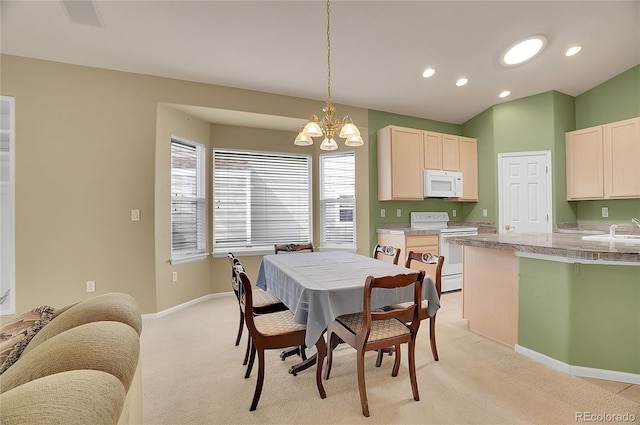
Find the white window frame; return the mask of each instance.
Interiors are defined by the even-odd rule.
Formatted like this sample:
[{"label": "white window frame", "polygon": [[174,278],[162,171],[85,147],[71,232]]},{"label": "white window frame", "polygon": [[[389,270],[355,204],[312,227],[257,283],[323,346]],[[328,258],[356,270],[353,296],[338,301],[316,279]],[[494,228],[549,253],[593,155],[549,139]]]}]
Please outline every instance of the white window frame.
[{"label": "white window frame", "polygon": [[1,175],[0,182],[0,223],[0,260],[0,315],[15,314],[15,97],[0,96],[0,135],[2,139],[0,153],[0,171]]},{"label": "white window frame", "polygon": [[[312,243],[313,227],[312,182],[312,156],[287,152],[276,152],[215,148],[213,154],[213,253],[214,257],[223,256],[230,252],[247,255],[260,255],[272,253],[274,244],[285,243]],[[262,235],[256,235],[253,226],[261,221],[252,220],[252,216],[259,213],[268,218],[268,211],[276,206],[269,196],[277,196],[276,190],[282,187],[275,188],[258,184],[252,179],[252,175],[259,172],[272,179],[292,177],[292,181],[306,183],[306,192],[297,193],[298,199],[304,198],[304,203],[298,204],[284,205],[285,208],[290,207],[292,216],[302,216],[306,221],[296,230],[294,239],[281,240],[285,235],[265,238],[265,231],[261,230]],[[237,217],[242,215],[242,211],[231,206],[233,201],[229,196],[236,193],[236,202],[240,193],[245,196],[245,228],[244,239],[234,242],[227,240],[239,236],[237,227],[234,234],[229,230],[223,230],[240,222]],[[228,172],[215,167],[218,161],[231,159],[244,162],[245,168],[227,168]],[[268,203],[260,210],[252,208],[252,198],[261,197]],[[293,166],[283,167],[282,163],[294,158],[300,167],[297,171]],[[236,214],[235,222],[230,221],[229,214]],[[265,181],[261,183],[268,185],[273,182]],[[266,161],[268,157],[273,157],[273,161]],[[309,206],[300,210],[299,205],[305,206]],[[269,170],[269,165],[276,167]],[[257,174],[258,180],[262,176]],[[225,225],[223,220],[228,220]]]},{"label": "white window frame", "polygon": [[[175,178],[173,166],[171,168],[171,239],[171,264],[179,264],[203,259],[207,257],[206,248],[206,221],[206,147],[202,144],[176,136],[171,136],[171,160],[173,165],[173,150],[174,144],[196,149],[195,150],[196,158],[196,196],[189,196],[182,194],[174,193],[174,178]],[[196,217],[195,221],[196,233],[195,248],[189,249],[174,249],[174,212],[177,212],[173,204],[178,202],[188,202],[195,205]]]},{"label": "white window frame", "polygon": [[[321,154],[319,158],[320,168],[320,183],[319,187],[320,213],[320,247],[323,249],[334,249],[357,250],[356,225],[356,207],[355,184],[355,152],[350,151]],[[336,196],[327,192],[331,192],[331,182],[326,172],[326,167],[325,162],[338,157],[342,158],[349,157],[353,162],[353,167],[349,176],[345,174],[341,177],[352,179],[353,183],[352,189],[348,191],[353,193],[353,197],[348,197]],[[345,204],[351,207],[350,211],[352,216],[352,241],[343,241],[330,240],[327,230],[329,217],[336,215],[328,213],[332,209],[339,208]],[[340,209],[338,218],[342,221],[340,216],[343,211]],[[335,229],[335,222],[330,228]]]}]

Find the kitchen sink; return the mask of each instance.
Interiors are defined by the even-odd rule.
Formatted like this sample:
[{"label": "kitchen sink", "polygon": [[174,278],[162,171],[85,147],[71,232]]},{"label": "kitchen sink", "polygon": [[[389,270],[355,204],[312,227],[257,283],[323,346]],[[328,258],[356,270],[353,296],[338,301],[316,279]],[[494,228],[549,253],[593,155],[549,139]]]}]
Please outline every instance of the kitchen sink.
[{"label": "kitchen sink", "polygon": [[597,235],[590,235],[582,236],[582,240],[591,241],[616,242],[626,243],[631,244],[640,244],[640,235],[618,234],[614,235],[606,234],[599,234]]}]

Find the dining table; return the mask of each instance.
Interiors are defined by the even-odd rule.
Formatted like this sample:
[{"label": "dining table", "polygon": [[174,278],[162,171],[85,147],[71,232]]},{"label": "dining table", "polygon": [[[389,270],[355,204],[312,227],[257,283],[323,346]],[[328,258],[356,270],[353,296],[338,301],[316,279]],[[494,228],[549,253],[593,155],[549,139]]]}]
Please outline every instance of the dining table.
[{"label": "dining table", "polygon": [[[257,287],[270,291],[277,297],[292,311],[295,323],[306,324],[305,344],[308,348],[314,346],[317,340],[322,337],[329,323],[341,315],[361,312],[363,308],[364,285],[368,276],[379,277],[417,272],[405,267],[351,252],[341,251],[321,251],[298,253],[265,255],[262,259],[256,281]],[[413,288],[409,286],[404,288],[388,289],[376,289],[372,295],[372,308],[378,308],[399,303],[413,301]],[[423,299],[428,301],[428,312],[432,317],[441,305],[434,282],[430,275],[425,275],[423,283]],[[298,370],[294,368],[291,372],[295,375]]]}]

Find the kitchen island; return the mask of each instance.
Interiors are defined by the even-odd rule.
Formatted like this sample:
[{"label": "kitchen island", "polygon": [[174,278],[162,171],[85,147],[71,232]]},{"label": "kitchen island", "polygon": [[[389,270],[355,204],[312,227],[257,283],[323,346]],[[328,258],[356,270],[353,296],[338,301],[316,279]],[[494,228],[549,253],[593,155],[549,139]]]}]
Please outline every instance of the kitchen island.
[{"label": "kitchen island", "polygon": [[450,238],[449,243],[464,245],[463,282],[463,317],[469,320],[469,329],[513,347],[519,352],[556,369],[577,375],[640,384],[640,245],[615,242],[584,241],[580,233],[525,234],[507,233]]}]

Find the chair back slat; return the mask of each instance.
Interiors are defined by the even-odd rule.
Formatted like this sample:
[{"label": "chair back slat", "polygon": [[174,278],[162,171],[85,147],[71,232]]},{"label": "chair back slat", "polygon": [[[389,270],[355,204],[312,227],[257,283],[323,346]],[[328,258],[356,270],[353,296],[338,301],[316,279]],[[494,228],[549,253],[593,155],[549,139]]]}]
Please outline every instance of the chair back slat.
[{"label": "chair back slat", "polygon": [[[424,272],[420,272],[405,274],[400,274],[393,276],[377,277],[369,276],[365,283],[363,303],[363,324],[361,342],[366,343],[370,332],[373,321],[380,320],[387,320],[396,319],[405,322],[404,318],[409,317],[413,318],[409,327],[413,333],[417,332],[420,322],[419,318],[422,299],[422,288],[424,276]],[[378,310],[372,310],[371,305],[371,301],[374,289],[394,289],[406,287],[413,285],[414,292],[413,301],[405,307],[401,307],[386,311]]]},{"label": "chair back slat", "polygon": [[274,251],[276,255],[280,252],[295,252],[306,251],[313,252],[314,250],[312,243],[299,244],[293,243],[289,243],[287,244],[274,244]]}]

